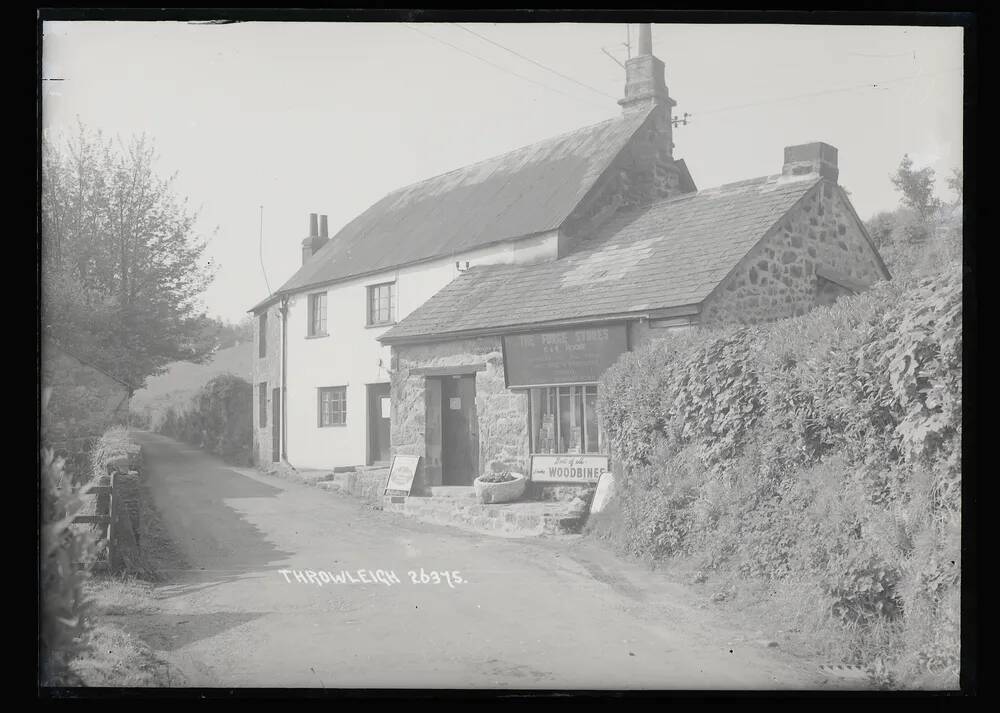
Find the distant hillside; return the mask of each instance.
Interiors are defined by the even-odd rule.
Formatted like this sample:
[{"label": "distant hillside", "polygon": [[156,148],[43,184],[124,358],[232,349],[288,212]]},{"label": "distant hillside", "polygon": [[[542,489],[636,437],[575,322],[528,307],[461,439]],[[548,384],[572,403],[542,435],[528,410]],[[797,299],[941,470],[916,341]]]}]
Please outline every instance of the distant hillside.
[{"label": "distant hillside", "polygon": [[132,411],[143,412],[148,409],[154,424],[171,405],[176,408],[185,408],[195,393],[212,378],[221,374],[229,373],[251,380],[252,341],[239,343],[217,351],[212,358],[201,364],[186,362],[175,362],[169,365],[165,373],[147,379],[146,387],[135,393],[132,400]]}]

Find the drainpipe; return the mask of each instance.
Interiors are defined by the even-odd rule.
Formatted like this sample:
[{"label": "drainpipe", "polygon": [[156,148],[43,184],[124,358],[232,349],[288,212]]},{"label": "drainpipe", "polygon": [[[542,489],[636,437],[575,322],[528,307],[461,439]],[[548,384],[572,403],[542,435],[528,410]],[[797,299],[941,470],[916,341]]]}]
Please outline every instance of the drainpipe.
[{"label": "drainpipe", "polygon": [[281,316],[281,358],[280,362],[281,384],[281,427],[279,435],[280,439],[280,457],[287,465],[287,423],[288,419],[287,408],[287,334],[288,297],[283,295],[280,308]]}]

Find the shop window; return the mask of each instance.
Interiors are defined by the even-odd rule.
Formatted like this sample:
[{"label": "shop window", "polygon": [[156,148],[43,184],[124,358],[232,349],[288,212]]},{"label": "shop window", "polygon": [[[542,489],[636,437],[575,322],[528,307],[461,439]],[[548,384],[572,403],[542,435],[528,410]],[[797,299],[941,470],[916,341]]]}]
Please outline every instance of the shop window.
[{"label": "shop window", "polygon": [[597,385],[572,385],[568,386],[531,388],[529,394],[531,409],[531,448],[533,453],[602,453],[603,441],[597,409]]}]

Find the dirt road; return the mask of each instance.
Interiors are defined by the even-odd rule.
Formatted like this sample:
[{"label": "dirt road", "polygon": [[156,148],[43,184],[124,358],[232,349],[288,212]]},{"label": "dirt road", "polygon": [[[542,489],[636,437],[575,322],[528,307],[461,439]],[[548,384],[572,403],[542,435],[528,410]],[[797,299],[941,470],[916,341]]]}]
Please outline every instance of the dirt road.
[{"label": "dirt road", "polygon": [[125,624],[184,672],[189,686],[561,689],[810,688],[817,682],[804,666],[778,651],[746,643],[736,631],[720,629],[708,613],[693,606],[690,593],[638,565],[622,562],[586,540],[508,540],[456,531],[369,509],[356,500],[224,464],[217,459],[161,436],[139,433],[153,500],[184,561],[156,590],[158,607],[146,615],[131,616]]}]

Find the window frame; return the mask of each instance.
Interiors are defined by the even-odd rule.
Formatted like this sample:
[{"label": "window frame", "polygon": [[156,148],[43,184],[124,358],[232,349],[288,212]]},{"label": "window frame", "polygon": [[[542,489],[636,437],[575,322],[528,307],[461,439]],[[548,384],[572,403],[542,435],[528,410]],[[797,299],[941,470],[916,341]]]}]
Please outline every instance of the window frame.
[{"label": "window frame", "polygon": [[[594,382],[526,387],[524,389],[528,402],[529,452],[534,455],[607,455],[608,444],[602,421],[596,409],[599,385]],[[539,421],[542,414],[542,404],[550,400],[553,405],[555,449],[550,452],[542,451],[535,432],[541,427]],[[570,423],[580,430],[581,440],[578,452],[562,450],[563,436],[561,396],[567,396],[570,401]],[[590,437],[587,432],[592,419],[596,426],[597,442],[595,451],[591,449]],[[593,396],[593,408],[587,408],[588,396]],[[577,414],[577,406],[579,406],[579,423],[575,423]],[[563,389],[568,389],[568,393],[563,393]],[[536,408],[536,391],[538,404]]]},{"label": "window frame", "polygon": [[259,403],[258,408],[258,428],[265,428],[268,426],[267,413],[267,398],[268,392],[267,387],[268,385],[266,381],[258,382],[258,399]]},{"label": "window frame", "polygon": [[[317,387],[317,428],[328,428],[345,427],[347,424],[347,412],[346,385]],[[335,396],[339,391],[342,395],[342,400],[343,405],[341,422],[336,422],[324,423],[323,398],[324,394],[328,393]],[[330,412],[331,419],[335,412],[331,407]],[[336,401],[331,398],[331,404]]]},{"label": "window frame", "polygon": [[[366,286],[366,326],[370,327],[391,325],[395,323],[396,301],[395,280],[379,283]],[[373,310],[375,297],[381,288],[388,288],[388,318],[383,321],[375,319],[377,313]],[[381,307],[381,299],[379,301]]]},{"label": "window frame", "polygon": [[[328,308],[327,290],[308,294],[307,300],[307,337],[312,338],[324,337],[329,336],[327,324]],[[316,305],[320,300],[321,297],[322,307],[322,331],[316,331]]]}]

